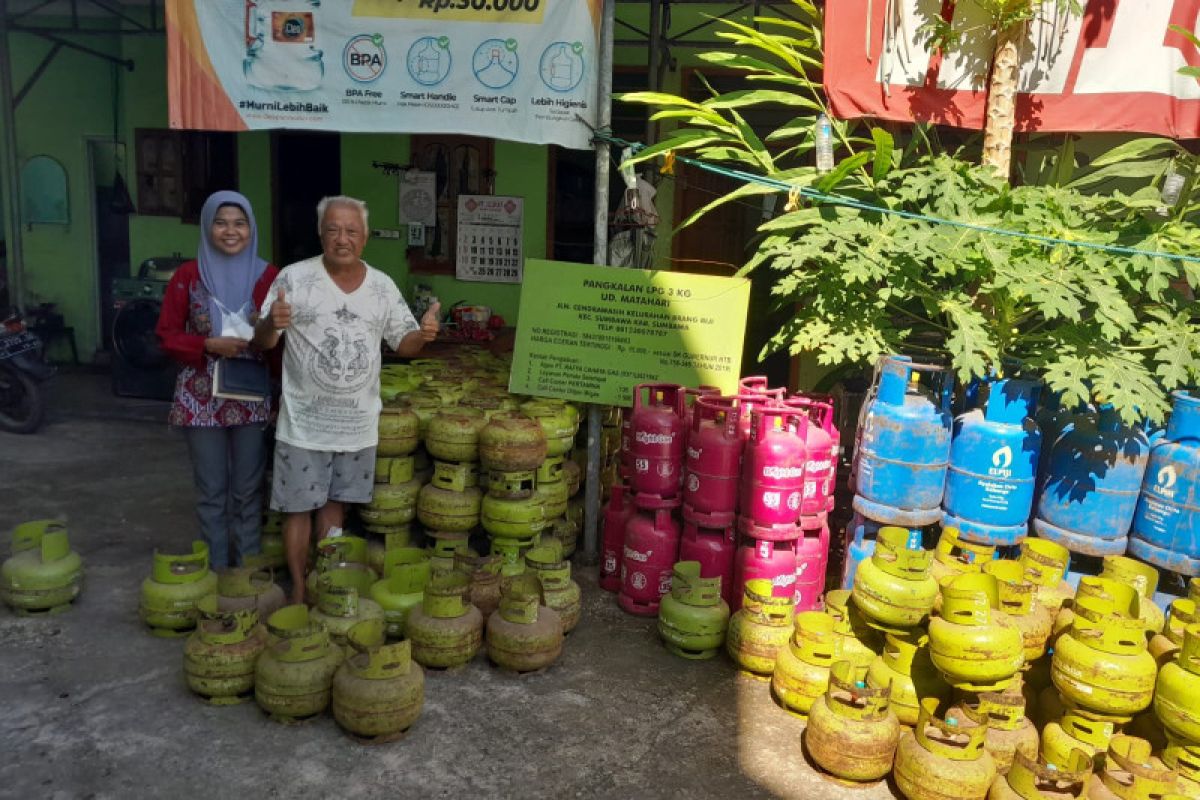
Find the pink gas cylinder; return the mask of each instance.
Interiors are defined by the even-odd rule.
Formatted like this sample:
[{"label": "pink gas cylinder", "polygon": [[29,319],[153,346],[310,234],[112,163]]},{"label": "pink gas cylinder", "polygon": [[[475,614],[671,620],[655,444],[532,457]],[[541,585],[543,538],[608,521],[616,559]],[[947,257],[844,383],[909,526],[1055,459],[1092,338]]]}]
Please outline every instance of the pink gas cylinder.
[{"label": "pink gas cylinder", "polygon": [[677,384],[661,383],[639,384],[635,389],[630,439],[633,470],[628,481],[637,507],[649,509],[675,507],[680,505],[686,432],[683,417],[684,389]]},{"label": "pink gas cylinder", "polygon": [[636,511],[627,493],[627,486],[617,483],[612,485],[608,504],[605,508],[603,518],[601,563],[599,573],[599,584],[603,589],[613,592],[619,591],[621,583],[621,568],[626,526],[629,519]]},{"label": "pink gas cylinder", "polygon": [[710,528],[724,528],[734,524],[740,487],[741,462],[744,443],[738,432],[738,397],[701,397],[696,404],[687,440],[683,502],[689,508],[698,525]]},{"label": "pink gas cylinder", "polygon": [[670,591],[673,568],[677,560],[680,537],[679,527],[674,520],[670,509],[660,508],[652,511],[641,511],[634,514],[626,525],[621,572],[621,586],[618,596],[618,604],[629,613],[641,616],[657,616],[661,597]]},{"label": "pink gas cylinder", "polygon": [[832,394],[804,393],[806,397],[818,402],[827,404],[830,410],[827,424],[822,422],[822,426],[829,435],[831,440],[831,468],[828,475],[828,485],[825,493],[827,500],[827,511],[833,511],[835,507],[835,495],[837,483],[837,470],[841,453],[840,440],[840,432],[835,423],[836,415],[835,398]]},{"label": "pink gas cylinder", "polygon": [[694,388],[688,387],[684,389],[684,413],[685,429],[690,430],[697,402],[704,397],[719,397],[721,393],[719,387],[704,385]]},{"label": "pink gas cylinder", "polygon": [[739,531],[754,538],[776,541],[796,539],[799,534],[798,524],[804,487],[804,475],[807,451],[805,445],[809,425],[807,413],[800,409],[782,406],[752,409],[751,437],[744,451],[741,487]]},{"label": "pink gas cylinder", "polygon": [[721,577],[721,593],[727,604],[732,602],[734,579],[734,564],[736,549],[735,531],[732,524],[722,529],[706,527],[697,522],[687,505],[683,507],[683,530],[679,551],[679,561],[696,561],[700,563],[701,578]]},{"label": "pink gas cylinder", "polygon": [[802,537],[794,542],[796,564],[795,605],[797,611],[819,610],[822,604],[830,540],[830,530],[827,524],[819,528],[804,530]]},{"label": "pink gas cylinder", "polygon": [[832,477],[836,468],[832,437],[829,431],[832,427],[833,405],[798,394],[784,401],[785,406],[799,409],[809,416],[805,439],[806,458],[803,483],[803,494],[800,510],[799,526],[806,530],[816,529],[825,524],[828,511],[828,497],[833,487]]},{"label": "pink gas cylinder", "polygon": [[736,554],[731,611],[741,607],[741,596],[744,592],[746,582],[753,579],[766,579],[772,582],[773,596],[794,598],[796,577],[796,555],[792,542],[780,541],[758,540],[743,536]]},{"label": "pink gas cylinder", "polygon": [[741,415],[739,422],[739,429],[743,439],[748,441],[750,433],[750,413],[754,408],[779,404],[784,398],[785,392],[784,388],[769,389],[766,376],[749,376],[739,380],[739,408]]}]

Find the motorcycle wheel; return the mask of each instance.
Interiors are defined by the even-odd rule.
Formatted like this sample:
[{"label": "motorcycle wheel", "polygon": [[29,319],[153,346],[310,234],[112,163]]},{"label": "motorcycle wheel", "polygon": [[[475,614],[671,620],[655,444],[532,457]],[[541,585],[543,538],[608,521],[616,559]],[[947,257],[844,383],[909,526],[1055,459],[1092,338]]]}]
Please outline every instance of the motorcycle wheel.
[{"label": "motorcycle wheel", "polygon": [[39,385],[25,373],[0,364],[0,431],[21,434],[33,433],[39,428],[43,420],[45,410]]}]

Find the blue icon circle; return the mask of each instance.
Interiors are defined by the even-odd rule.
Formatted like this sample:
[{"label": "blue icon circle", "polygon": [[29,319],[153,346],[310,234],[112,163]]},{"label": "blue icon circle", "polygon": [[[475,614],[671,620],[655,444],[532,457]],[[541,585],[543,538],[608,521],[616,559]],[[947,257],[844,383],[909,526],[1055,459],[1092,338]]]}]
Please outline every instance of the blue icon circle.
[{"label": "blue icon circle", "polygon": [[387,64],[387,55],[382,43],[382,37],[363,34],[351,38],[344,48],[342,58],[344,70],[355,82],[368,83],[375,81],[383,74]]},{"label": "blue icon circle", "polygon": [[515,49],[510,49],[503,39],[490,39],[484,41],[476,48],[472,60],[473,73],[482,85],[492,89],[503,89],[515,80],[519,67],[519,60]]},{"label": "blue icon circle", "polygon": [[543,51],[539,64],[539,73],[542,81],[550,90],[558,92],[568,92],[576,88],[582,80],[585,72],[585,64],[582,53],[576,51],[572,44],[560,41],[552,43]]},{"label": "blue icon circle", "polygon": [[450,48],[441,46],[437,37],[428,36],[417,39],[410,47],[406,57],[406,64],[409,75],[418,84],[426,86],[434,86],[444,81],[450,72],[451,62]]}]

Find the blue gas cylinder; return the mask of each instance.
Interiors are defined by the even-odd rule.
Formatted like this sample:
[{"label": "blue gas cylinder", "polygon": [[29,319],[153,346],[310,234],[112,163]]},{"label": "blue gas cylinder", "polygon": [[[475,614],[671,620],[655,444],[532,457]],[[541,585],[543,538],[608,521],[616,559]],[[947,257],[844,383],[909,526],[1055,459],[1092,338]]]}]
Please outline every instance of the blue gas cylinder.
[{"label": "blue gas cylinder", "polygon": [[1141,429],[1125,425],[1110,404],[1101,405],[1097,414],[1080,414],[1054,444],[1039,495],[1033,526],[1037,536],[1056,542],[1074,553],[1096,556],[1124,553],[1150,451],[1147,439]]},{"label": "blue gas cylinder", "polygon": [[[941,368],[914,364],[906,357],[890,356],[881,360],[876,396],[863,413],[858,433],[854,508],[865,516],[883,524],[917,527],[938,522],[951,441],[952,418],[949,409],[953,385],[953,376]],[[940,374],[941,385],[933,397],[922,387],[910,385],[914,371]]]},{"label": "blue gas cylinder", "polygon": [[1173,407],[1164,438],[1151,451],[1134,517],[1129,549],[1132,555],[1163,569],[1192,576],[1200,575],[1200,482],[1200,399],[1185,391],[1175,391],[1173,395]]},{"label": "blue gas cylinder", "polygon": [[976,543],[1000,546],[1018,544],[1026,535],[1042,438],[1037,425],[1031,417],[1035,386],[1032,381],[1001,379],[991,383],[984,410],[971,410],[955,419],[943,507],[943,526],[958,527],[961,539]]}]

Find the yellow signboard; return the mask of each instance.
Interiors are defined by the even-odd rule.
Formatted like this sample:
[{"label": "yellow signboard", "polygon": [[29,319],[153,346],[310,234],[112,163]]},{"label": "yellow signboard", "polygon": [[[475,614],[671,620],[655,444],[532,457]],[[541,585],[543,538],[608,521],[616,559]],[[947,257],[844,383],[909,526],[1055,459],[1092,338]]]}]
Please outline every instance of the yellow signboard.
[{"label": "yellow signboard", "polygon": [[397,18],[485,23],[510,23],[541,24],[543,20],[544,0],[354,0],[352,15],[356,17]]},{"label": "yellow signboard", "polygon": [[511,392],[610,405],[629,405],[635,385],[647,382],[670,382],[689,386],[712,385],[729,395],[737,390],[750,288],[750,280],[527,259],[520,301],[520,312],[510,384]]}]

